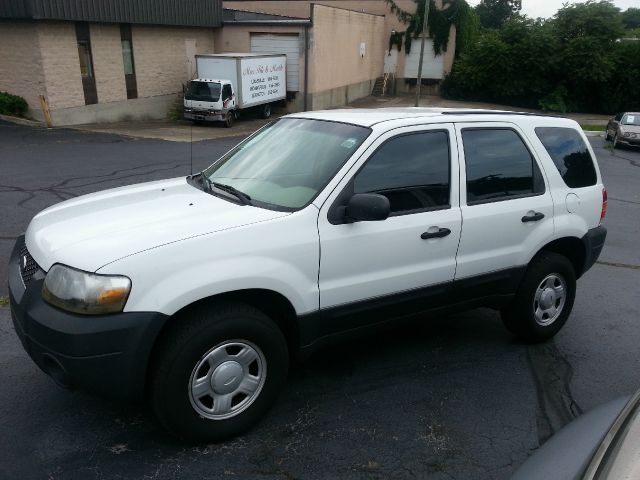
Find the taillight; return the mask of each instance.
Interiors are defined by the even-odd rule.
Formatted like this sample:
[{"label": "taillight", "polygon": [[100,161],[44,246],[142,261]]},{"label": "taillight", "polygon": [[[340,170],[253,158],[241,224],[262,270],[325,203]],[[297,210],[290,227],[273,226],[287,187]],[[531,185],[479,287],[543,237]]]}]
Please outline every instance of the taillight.
[{"label": "taillight", "polygon": [[608,198],[606,189],[604,188],[603,187],[602,194],[602,207],[601,212],[600,223],[605,218],[607,210],[607,203],[608,205],[607,198]]}]

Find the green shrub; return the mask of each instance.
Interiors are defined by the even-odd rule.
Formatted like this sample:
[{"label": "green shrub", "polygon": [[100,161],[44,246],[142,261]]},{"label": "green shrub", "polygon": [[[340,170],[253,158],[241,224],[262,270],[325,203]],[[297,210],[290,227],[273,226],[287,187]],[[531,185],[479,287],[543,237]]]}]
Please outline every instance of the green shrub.
[{"label": "green shrub", "polygon": [[22,97],[10,94],[6,92],[0,92],[0,114],[15,116],[24,116],[28,108],[28,104]]}]

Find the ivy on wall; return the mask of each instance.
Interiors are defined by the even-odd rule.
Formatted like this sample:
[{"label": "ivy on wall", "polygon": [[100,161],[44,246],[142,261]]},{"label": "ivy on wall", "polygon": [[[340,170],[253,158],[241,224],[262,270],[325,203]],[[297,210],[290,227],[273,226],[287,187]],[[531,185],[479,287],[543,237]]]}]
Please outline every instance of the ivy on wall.
[{"label": "ivy on wall", "polygon": [[[433,40],[434,54],[439,55],[448,48],[449,34],[452,25],[456,26],[456,57],[460,55],[473,41],[479,30],[479,21],[477,15],[465,0],[443,0],[443,9],[437,8],[434,0],[429,0],[430,4],[427,22],[430,36]],[[416,11],[412,13],[405,10],[398,6],[394,0],[385,0],[391,10],[401,22],[408,26],[405,32],[392,32],[389,43],[389,50],[395,45],[400,52],[403,41],[406,53],[410,53],[413,39],[418,38],[421,34],[426,3],[425,0],[414,0]]]}]

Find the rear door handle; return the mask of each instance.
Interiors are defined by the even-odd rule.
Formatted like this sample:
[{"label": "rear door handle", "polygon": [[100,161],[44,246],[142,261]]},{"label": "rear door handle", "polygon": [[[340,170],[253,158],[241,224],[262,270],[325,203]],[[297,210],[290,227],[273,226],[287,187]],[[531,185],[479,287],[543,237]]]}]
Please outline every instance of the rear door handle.
[{"label": "rear door handle", "polygon": [[427,240],[425,239],[442,238],[448,236],[451,232],[451,230],[447,228],[440,228],[436,231],[432,232],[425,232],[421,234],[421,239]]},{"label": "rear door handle", "polygon": [[531,222],[535,222],[543,219],[546,216],[542,213],[538,212],[534,212],[533,214],[526,215],[521,218],[521,221],[524,223]]}]

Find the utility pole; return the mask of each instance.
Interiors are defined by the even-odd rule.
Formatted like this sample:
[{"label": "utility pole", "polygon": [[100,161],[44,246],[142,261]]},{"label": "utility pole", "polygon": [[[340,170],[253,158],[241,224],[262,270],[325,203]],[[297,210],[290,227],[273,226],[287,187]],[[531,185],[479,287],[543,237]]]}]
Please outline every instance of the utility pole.
[{"label": "utility pole", "polygon": [[417,78],[416,89],[415,107],[419,106],[422,75],[423,60],[427,30],[428,17],[430,4],[430,0],[425,0],[425,7],[424,11],[422,33],[420,53]]}]

